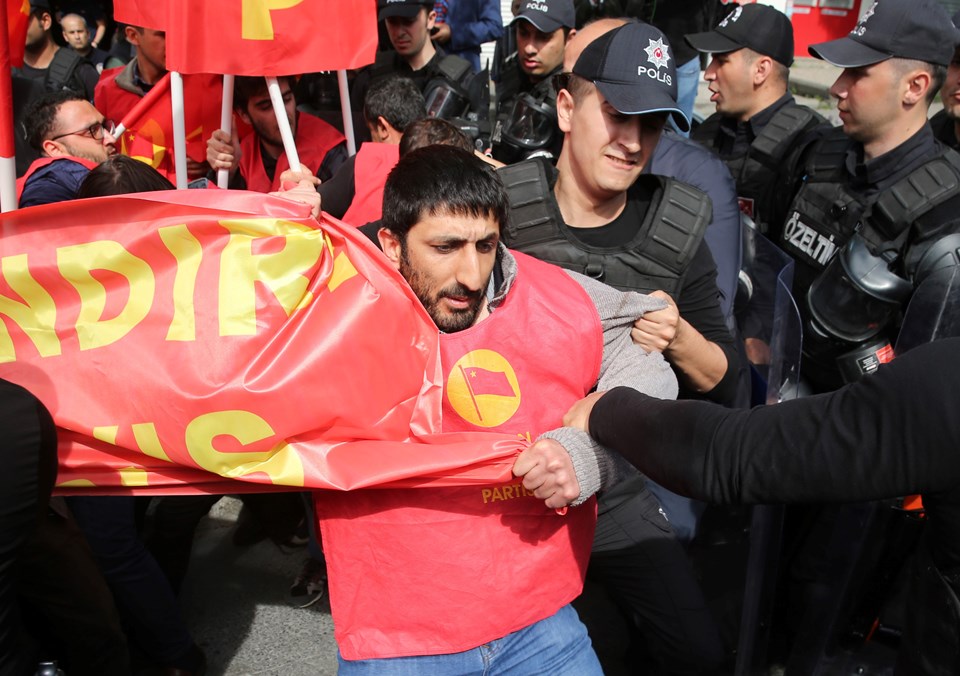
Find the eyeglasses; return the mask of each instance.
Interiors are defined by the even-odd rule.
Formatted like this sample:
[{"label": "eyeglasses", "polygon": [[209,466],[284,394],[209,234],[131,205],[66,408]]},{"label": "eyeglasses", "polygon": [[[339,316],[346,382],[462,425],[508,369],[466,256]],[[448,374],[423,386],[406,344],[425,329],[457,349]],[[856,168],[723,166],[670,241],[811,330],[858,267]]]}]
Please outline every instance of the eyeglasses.
[{"label": "eyeglasses", "polygon": [[94,123],[83,129],[77,131],[61,134],[50,139],[55,140],[66,136],[75,135],[87,136],[95,140],[102,140],[105,132],[113,137],[116,127],[115,122],[108,120],[102,120]]}]

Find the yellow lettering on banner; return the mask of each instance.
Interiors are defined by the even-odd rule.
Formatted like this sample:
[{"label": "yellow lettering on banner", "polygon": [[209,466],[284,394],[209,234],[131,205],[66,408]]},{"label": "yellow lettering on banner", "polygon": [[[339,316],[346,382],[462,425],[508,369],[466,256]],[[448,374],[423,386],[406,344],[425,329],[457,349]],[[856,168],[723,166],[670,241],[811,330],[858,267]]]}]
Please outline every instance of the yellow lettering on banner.
[{"label": "yellow lettering on banner", "polygon": [[[306,274],[316,263],[322,254],[324,237],[320,231],[307,232],[306,228],[294,223],[278,222],[272,219],[250,219],[243,222],[220,222],[233,231],[222,254],[219,283],[219,315],[221,336],[254,335],[257,327],[256,308],[256,281],[269,288],[288,315],[310,303],[314,297],[307,289],[310,280]],[[283,250],[274,253],[254,254],[252,249],[255,238],[240,228],[257,226],[258,222],[273,225],[279,230],[284,226],[298,228],[297,237],[293,242],[287,237]]]},{"label": "yellow lettering on banner", "polygon": [[194,297],[197,277],[203,256],[203,250],[201,245],[184,224],[162,228],[158,230],[161,240],[177,261],[177,268],[174,281],[173,294],[174,314],[166,337],[167,341],[194,341],[196,336]]},{"label": "yellow lettering on banner", "polygon": [[334,269],[327,285],[328,289],[332,292],[336,290],[340,285],[358,274],[356,269],[352,262],[345,253],[342,252],[334,258]]},{"label": "yellow lettering on banner", "polygon": [[[52,297],[31,275],[27,264],[28,260],[27,253],[3,258],[0,262],[0,271],[10,288],[24,300],[22,302],[0,295],[0,313],[8,317],[17,324],[32,342],[42,357],[61,355],[61,347],[55,328],[57,309]],[[0,321],[0,363],[14,361],[17,357],[13,342],[4,322]]]},{"label": "yellow lettering on banner", "polygon": [[87,479],[75,479],[62,482],[56,484],[56,487],[61,488],[91,488],[96,486],[95,483]]},{"label": "yellow lettering on banner", "polygon": [[493,492],[490,488],[486,488],[481,490],[482,497],[484,504],[488,503],[492,497]]},{"label": "yellow lettering on banner", "polygon": [[250,40],[274,40],[273,24],[270,11],[288,9],[300,4],[304,0],[241,0],[241,10],[242,38]]},{"label": "yellow lettering on banner", "polygon": [[154,423],[139,423],[131,426],[135,440],[140,451],[146,455],[168,462],[172,462],[162,447]]},{"label": "yellow lettering on banner", "polygon": [[270,437],[275,433],[267,422],[254,413],[238,410],[228,410],[201,415],[189,423],[186,429],[186,446],[191,457],[201,468],[224,477],[235,478],[258,472],[266,473],[275,485],[304,486],[304,471],[300,457],[286,442],[281,441],[266,452],[250,452],[224,453],[216,449],[213,442],[217,436],[231,436],[245,446]]},{"label": "yellow lettering on banner", "polygon": [[[105,240],[59,248],[57,252],[58,267],[63,277],[74,286],[82,301],[76,327],[80,350],[87,350],[105,346],[121,339],[146,317],[152,304],[155,290],[155,278],[152,270],[146,262],[125,250],[118,242]],[[105,270],[122,275],[129,283],[129,296],[126,304],[117,316],[106,320],[101,319],[106,306],[106,290],[91,274],[91,270]]]},{"label": "yellow lettering on banner", "polygon": [[115,446],[119,430],[119,426],[100,426],[98,427],[94,427],[92,433],[93,438]]},{"label": "yellow lettering on banner", "polygon": [[148,473],[144,470],[136,467],[127,467],[118,470],[120,478],[121,484],[128,487],[141,487],[149,485]]}]

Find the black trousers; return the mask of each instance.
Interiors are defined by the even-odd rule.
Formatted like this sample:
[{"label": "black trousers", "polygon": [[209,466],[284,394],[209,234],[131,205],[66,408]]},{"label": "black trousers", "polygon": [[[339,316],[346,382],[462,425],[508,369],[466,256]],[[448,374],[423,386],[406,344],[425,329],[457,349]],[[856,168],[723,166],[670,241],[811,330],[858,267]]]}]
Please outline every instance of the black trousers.
[{"label": "black trousers", "polygon": [[[637,673],[683,675],[705,675],[719,667],[725,657],[718,627],[708,608],[688,555],[660,510],[660,505],[649,491],[642,487],[633,497],[600,514],[596,538],[587,573],[589,586],[603,589],[619,611],[617,618],[588,609],[579,601],[574,604],[588,628],[605,670],[609,673]],[[643,663],[635,663],[635,649],[626,654],[610,652],[603,642],[612,622],[623,623],[625,618],[628,645],[640,645]]]}]

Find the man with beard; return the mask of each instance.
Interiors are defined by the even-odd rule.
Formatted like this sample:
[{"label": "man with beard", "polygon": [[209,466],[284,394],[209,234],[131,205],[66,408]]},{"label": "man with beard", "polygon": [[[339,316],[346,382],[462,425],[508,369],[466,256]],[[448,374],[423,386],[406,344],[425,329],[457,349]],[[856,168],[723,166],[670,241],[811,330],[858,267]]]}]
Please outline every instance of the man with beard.
[{"label": "man with beard", "polygon": [[[569,603],[581,590],[596,514],[591,495],[612,469],[607,455],[582,434],[558,427],[566,401],[613,379],[672,399],[677,381],[659,353],[642,351],[629,337],[634,317],[664,304],[641,294],[621,293],[598,282],[507,250],[500,242],[501,228],[507,226],[507,192],[493,169],[465,149],[431,145],[405,154],[387,180],[379,240],[386,257],[402,274],[438,328],[444,387],[442,432],[495,431],[527,439],[549,439],[538,454],[521,453],[512,470],[518,478],[501,484],[446,488],[382,489],[314,494],[330,575],[330,596],[340,656],[338,673],[504,673],[601,674],[586,632]],[[575,505],[563,514],[554,509],[568,498]]]},{"label": "man with beard", "polygon": [[102,114],[80,95],[67,91],[43,94],[25,114],[27,140],[41,155],[18,182],[19,206],[26,207],[74,199],[82,181],[91,170],[116,152],[112,122],[106,120]]},{"label": "man with beard", "polygon": [[[279,190],[279,176],[289,168],[278,123],[264,77],[237,77],[235,82],[234,109],[242,121],[254,130],[240,141],[235,128],[232,136],[223,130],[214,131],[207,143],[207,162],[213,170],[227,169],[230,173],[230,188],[269,192]],[[323,120],[297,111],[293,89],[294,79],[289,76],[279,78],[280,91],[301,163],[322,181],[330,178],[347,157],[344,135]]]}]

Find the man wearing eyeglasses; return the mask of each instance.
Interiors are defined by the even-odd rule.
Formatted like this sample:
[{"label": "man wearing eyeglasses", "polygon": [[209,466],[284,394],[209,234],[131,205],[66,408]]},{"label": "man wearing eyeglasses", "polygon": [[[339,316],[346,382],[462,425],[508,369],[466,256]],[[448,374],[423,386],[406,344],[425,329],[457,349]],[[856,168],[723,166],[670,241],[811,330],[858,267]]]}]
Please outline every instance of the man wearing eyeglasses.
[{"label": "man wearing eyeglasses", "polygon": [[115,153],[114,123],[106,120],[96,108],[81,96],[67,91],[47,94],[36,100],[26,115],[25,129],[28,142],[41,153],[41,157],[33,163],[24,176],[18,180],[18,199],[20,208],[74,199],[81,183],[89,171]]}]

